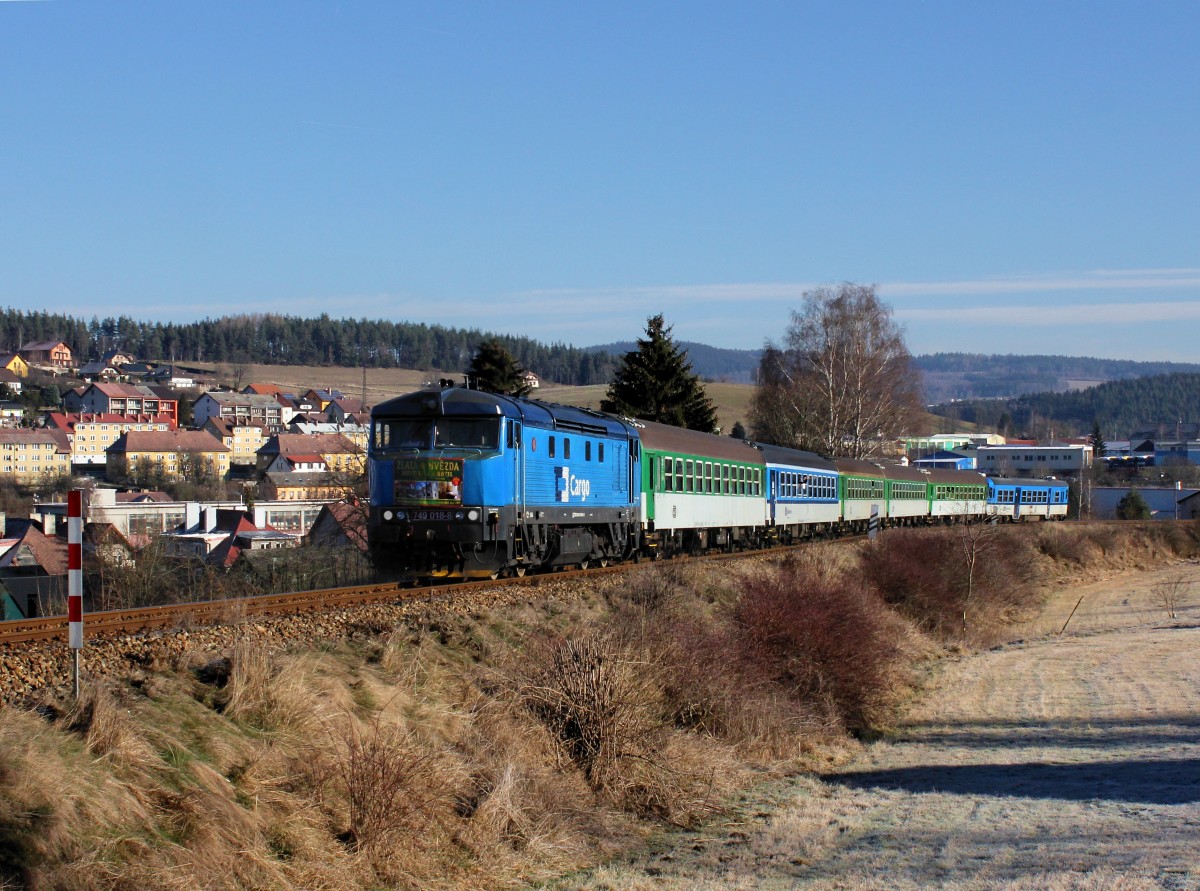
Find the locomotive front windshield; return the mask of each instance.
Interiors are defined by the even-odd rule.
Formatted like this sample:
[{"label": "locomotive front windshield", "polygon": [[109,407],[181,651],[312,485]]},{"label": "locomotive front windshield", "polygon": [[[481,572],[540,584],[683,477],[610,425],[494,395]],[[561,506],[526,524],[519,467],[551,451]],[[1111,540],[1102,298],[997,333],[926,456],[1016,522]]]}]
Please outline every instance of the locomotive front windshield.
[{"label": "locomotive front windshield", "polygon": [[440,418],[434,419],[383,419],[376,422],[374,433],[374,448],[380,451],[425,450],[433,448],[453,448],[495,450],[499,448],[499,433],[500,423],[498,419],[476,419]]}]

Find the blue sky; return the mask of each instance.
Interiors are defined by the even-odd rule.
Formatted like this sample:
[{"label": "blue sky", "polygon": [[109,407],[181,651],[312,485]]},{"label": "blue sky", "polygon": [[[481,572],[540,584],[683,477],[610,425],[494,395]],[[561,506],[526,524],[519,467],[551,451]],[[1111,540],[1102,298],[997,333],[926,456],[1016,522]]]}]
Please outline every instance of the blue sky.
[{"label": "blue sky", "polygon": [[505,3],[0,0],[0,306],[178,321],[250,312],[385,318],[474,327],[582,345],[635,338],[649,315],[662,311],[680,339],[746,349],[780,337],[805,289],[841,281],[876,283],[915,352],[966,351],[1200,361],[1200,61],[1200,4],[1188,2]]}]

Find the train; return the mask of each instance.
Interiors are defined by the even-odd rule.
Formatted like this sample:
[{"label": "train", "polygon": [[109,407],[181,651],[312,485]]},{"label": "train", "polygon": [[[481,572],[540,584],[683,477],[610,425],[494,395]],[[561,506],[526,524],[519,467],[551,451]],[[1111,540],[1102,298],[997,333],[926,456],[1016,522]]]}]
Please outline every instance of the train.
[{"label": "train", "polygon": [[367,538],[375,562],[428,576],[488,577],[522,576],[531,571],[770,546],[882,527],[921,525],[987,518],[995,521],[1058,520],[1067,517],[1068,485],[1062,480],[998,479],[973,471],[929,470],[839,458],[617,416],[582,408],[458,387],[417,391],[382,402],[372,410],[368,457],[369,503]]}]

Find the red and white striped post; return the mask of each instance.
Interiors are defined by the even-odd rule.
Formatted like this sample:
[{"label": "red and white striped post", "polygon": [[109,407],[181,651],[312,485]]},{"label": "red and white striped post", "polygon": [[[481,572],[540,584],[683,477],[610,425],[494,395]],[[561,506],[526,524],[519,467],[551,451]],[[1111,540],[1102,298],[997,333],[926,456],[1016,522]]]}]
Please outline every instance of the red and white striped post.
[{"label": "red and white striped post", "polygon": [[68,599],[69,645],[72,655],[73,681],[74,694],[77,699],[80,694],[80,651],[83,646],[83,614],[82,601],[83,589],[82,566],[82,489],[73,489],[68,492]]}]

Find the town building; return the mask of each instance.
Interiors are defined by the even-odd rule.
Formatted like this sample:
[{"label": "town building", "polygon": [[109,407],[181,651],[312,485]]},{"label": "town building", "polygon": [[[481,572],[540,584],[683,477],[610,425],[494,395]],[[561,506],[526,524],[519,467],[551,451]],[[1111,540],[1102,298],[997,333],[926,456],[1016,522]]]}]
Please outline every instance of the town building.
[{"label": "town building", "polygon": [[65,436],[49,430],[24,428],[12,429],[0,429],[0,479],[23,485],[33,485],[46,482],[71,473],[70,448]]},{"label": "town building", "polygon": [[364,473],[366,466],[364,450],[347,437],[339,433],[309,435],[294,433],[281,433],[271,437],[258,453],[257,467],[263,473],[281,456],[286,457],[310,455],[317,455],[324,459],[329,472],[346,477],[357,477]]},{"label": "town building", "polygon": [[6,368],[0,368],[0,385],[7,387],[10,393],[14,395],[19,395],[23,387],[23,377]]},{"label": "town building", "polygon": [[178,423],[178,400],[164,396],[149,386],[137,384],[95,382],[80,391],[73,390],[64,397],[64,410],[69,413],[110,414],[124,416],[139,420],[150,417],[157,421],[167,421],[173,429]]},{"label": "town building", "polygon": [[229,391],[211,391],[203,394],[193,403],[193,426],[201,429],[210,418],[219,418],[239,425],[254,424],[271,431],[282,430],[291,417],[291,412],[272,396],[240,393]]},{"label": "town building", "polygon": [[21,378],[28,378],[29,368],[28,363],[21,357],[19,353],[7,352],[0,352],[0,368],[11,372]]},{"label": "town building", "polygon": [[1061,445],[1010,444],[982,446],[976,450],[976,468],[989,476],[1044,478],[1054,476],[1073,475],[1092,465],[1092,447],[1088,445]]},{"label": "town building", "polygon": [[27,364],[31,366],[38,366],[54,370],[64,371],[74,366],[74,359],[72,351],[66,343],[60,340],[33,341],[23,345],[18,352]]},{"label": "town building", "polygon": [[214,417],[209,417],[200,428],[218,439],[230,449],[230,457],[231,467],[255,467],[257,460],[257,452],[266,442],[269,434],[260,424]]},{"label": "town building", "polygon": [[175,430],[163,432],[130,431],[121,435],[107,450],[106,476],[111,482],[131,481],[142,484],[173,480],[205,477],[223,481],[229,473],[230,449],[209,433],[199,430]]},{"label": "town building", "polygon": [[970,455],[946,450],[940,450],[929,455],[911,460],[911,466],[931,470],[935,469],[946,470],[976,470],[976,458]]},{"label": "town building", "polygon": [[70,448],[70,459],[72,464],[78,466],[105,466],[107,462],[106,450],[123,434],[132,431],[144,431],[165,432],[175,428],[166,415],[131,416],[116,414],[99,414],[52,412],[46,415],[46,428],[60,430],[66,435]]}]

